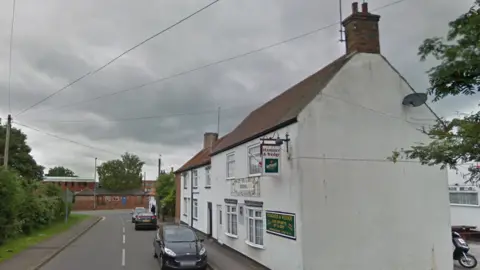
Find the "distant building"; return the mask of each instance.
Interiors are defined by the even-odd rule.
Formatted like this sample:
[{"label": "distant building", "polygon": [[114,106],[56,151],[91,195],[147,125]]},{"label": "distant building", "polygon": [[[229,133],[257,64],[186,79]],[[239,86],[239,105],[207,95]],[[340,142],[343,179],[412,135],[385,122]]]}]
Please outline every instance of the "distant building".
[{"label": "distant building", "polygon": [[155,183],[156,185],[156,180],[144,180],[144,190],[147,194],[151,196],[155,196],[156,192]]},{"label": "distant building", "polygon": [[75,177],[54,177],[46,176],[48,177],[44,177],[43,182],[46,183],[53,183],[61,187],[63,190],[68,189],[73,192],[79,192],[86,189],[94,189],[95,183],[95,179],[91,178]]},{"label": "distant building", "polygon": [[73,207],[74,210],[92,210],[115,209],[133,209],[136,207],[149,207],[149,196],[144,193],[141,189],[122,191],[113,191],[102,188],[97,188],[95,191],[88,189],[82,191],[76,194],[75,199],[75,203]]}]

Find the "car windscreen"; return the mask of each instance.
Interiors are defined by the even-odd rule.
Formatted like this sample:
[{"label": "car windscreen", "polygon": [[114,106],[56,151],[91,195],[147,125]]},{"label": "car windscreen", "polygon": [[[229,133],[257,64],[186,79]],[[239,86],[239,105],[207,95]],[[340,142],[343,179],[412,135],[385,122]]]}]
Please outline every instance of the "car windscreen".
[{"label": "car windscreen", "polygon": [[146,210],[144,209],[135,209],[135,213],[137,214],[146,212]]},{"label": "car windscreen", "polygon": [[164,240],[167,242],[191,242],[196,241],[196,236],[194,232],[192,230],[184,228],[166,228],[164,231]]}]

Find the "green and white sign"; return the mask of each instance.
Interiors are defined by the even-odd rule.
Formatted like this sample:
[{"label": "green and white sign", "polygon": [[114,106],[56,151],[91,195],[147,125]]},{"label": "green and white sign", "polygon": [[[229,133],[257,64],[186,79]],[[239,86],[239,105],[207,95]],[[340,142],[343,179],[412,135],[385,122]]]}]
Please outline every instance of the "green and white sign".
[{"label": "green and white sign", "polygon": [[266,211],[266,232],[272,234],[294,240],[296,240],[296,221],[295,214],[276,211]]},{"label": "green and white sign", "polygon": [[279,175],[280,173],[281,159],[281,146],[273,145],[263,145],[262,148],[262,168],[263,174],[268,175]]}]

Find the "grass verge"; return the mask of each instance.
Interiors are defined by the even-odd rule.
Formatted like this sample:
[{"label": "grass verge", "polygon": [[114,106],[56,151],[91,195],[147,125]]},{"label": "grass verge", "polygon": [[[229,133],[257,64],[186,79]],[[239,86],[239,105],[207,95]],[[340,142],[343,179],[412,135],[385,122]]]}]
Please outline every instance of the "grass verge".
[{"label": "grass verge", "polygon": [[20,252],[53,236],[61,233],[67,230],[73,226],[90,217],[89,215],[75,214],[70,214],[67,224],[63,220],[55,223],[48,227],[40,229],[27,236],[26,235],[20,236],[14,239],[9,240],[5,244],[0,246],[0,262],[10,258],[16,254]]}]

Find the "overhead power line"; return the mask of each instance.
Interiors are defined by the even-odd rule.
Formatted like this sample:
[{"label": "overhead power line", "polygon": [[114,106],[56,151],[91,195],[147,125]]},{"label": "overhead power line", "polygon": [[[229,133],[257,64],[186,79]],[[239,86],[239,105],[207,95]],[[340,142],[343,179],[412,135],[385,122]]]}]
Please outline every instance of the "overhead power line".
[{"label": "overhead power line", "polygon": [[[282,41],[278,42],[259,48],[227,58],[207,64],[188,70],[181,72],[165,77],[141,84],[132,87],[117,91],[98,96],[93,98],[71,103],[50,109],[42,110],[43,112],[68,108],[110,97],[141,89],[147,86],[159,83],[165,81],[191,73],[213,66],[241,58],[260,52],[276,47],[280,45],[312,35],[316,33],[338,25],[338,21],[335,22],[322,27],[290,38]],[[398,0],[379,7],[372,10],[372,11],[376,11],[399,4],[408,0]]]},{"label": "overhead power line", "polygon": [[13,0],[12,15],[11,25],[10,34],[10,41],[9,56],[9,60],[8,79],[8,99],[9,113],[11,113],[11,79],[12,61],[12,57],[13,41],[13,37],[15,20],[16,0]]},{"label": "overhead power line", "polygon": [[144,44],[158,36],[177,26],[183,22],[189,19],[205,10],[215,4],[221,0],[214,0],[214,1],[191,14],[183,18],[175,23],[151,36],[123,52],[105,64],[98,68],[94,70],[87,73],[79,78],[56,91],[51,94],[45,98],[18,113],[16,116],[18,116],[26,112],[54,96],[82,80],[87,76],[95,74],[104,69],[123,56],[134,50]]},{"label": "overhead power line", "polygon": [[70,139],[64,138],[54,134],[43,131],[37,128],[14,121],[15,124],[32,130],[36,131],[45,135],[46,135],[62,140],[78,145],[95,150],[107,153],[118,156],[122,155],[121,154],[110,151],[100,148],[95,147],[78,142]]},{"label": "overhead power line", "polygon": [[[46,123],[73,123],[77,124],[82,123],[87,123],[116,122],[137,121],[164,118],[180,116],[202,115],[203,114],[214,114],[212,113],[218,114],[218,108],[212,109],[193,112],[178,113],[158,115],[144,116],[128,118],[107,119],[101,120],[43,120],[35,120],[38,124],[39,122]],[[230,107],[220,110],[224,111],[229,110],[234,110],[248,108],[258,106],[264,103],[256,103],[248,105],[240,106]]]}]

